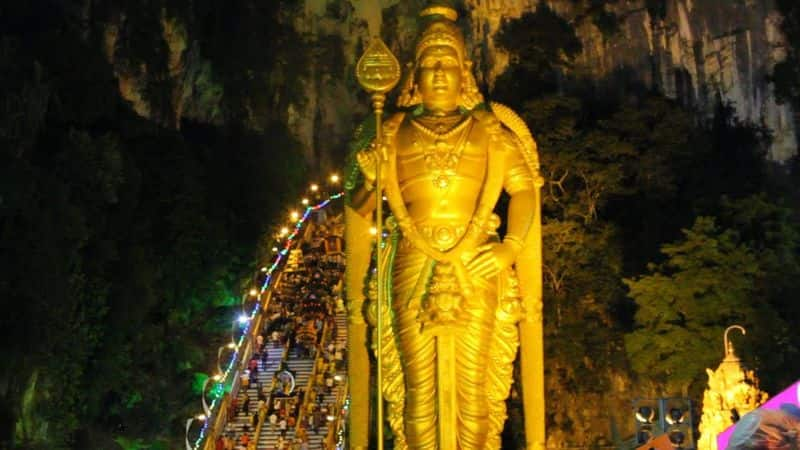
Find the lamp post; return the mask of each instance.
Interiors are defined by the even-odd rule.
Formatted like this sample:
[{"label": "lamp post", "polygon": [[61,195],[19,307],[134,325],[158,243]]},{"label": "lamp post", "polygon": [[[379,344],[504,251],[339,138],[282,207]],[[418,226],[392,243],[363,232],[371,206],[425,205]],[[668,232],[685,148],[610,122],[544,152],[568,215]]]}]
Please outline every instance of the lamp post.
[{"label": "lamp post", "polygon": [[192,423],[196,420],[201,421],[201,422],[206,420],[206,416],[202,414],[197,415],[186,420],[185,435],[185,440],[186,450],[193,450],[192,446],[189,440],[189,433]]},{"label": "lamp post", "polygon": [[[326,194],[326,198],[334,194],[339,191],[339,186],[341,181],[341,177],[336,173],[332,173],[328,178],[328,183],[329,189]],[[330,210],[335,211],[335,207]]]},{"label": "lamp post", "polygon": [[248,310],[247,306],[247,302],[251,299],[256,302],[260,301],[260,293],[258,289],[254,287],[247,292],[242,295],[241,300],[240,306],[241,314],[249,318],[252,310]]},{"label": "lamp post", "polygon": [[237,334],[237,327],[242,328],[248,322],[249,318],[245,312],[241,311],[237,318],[232,322],[232,341],[238,345]]},{"label": "lamp post", "polygon": [[226,349],[237,350],[238,345],[233,341],[229,343],[218,348],[217,359],[217,372],[221,374],[225,373],[222,371],[221,367],[221,358],[222,354]]},{"label": "lamp post", "polygon": [[[243,294],[242,294],[240,302],[240,311],[242,315],[247,315],[246,306],[246,305],[248,298],[248,294],[247,292]],[[257,295],[257,292],[254,293]]]},{"label": "lamp post", "polygon": [[744,335],[746,335],[746,329],[739,325],[732,325],[727,328],[724,332],[723,337],[723,341],[725,352],[725,361],[738,361],[738,357],[736,357],[733,345],[730,342],[728,335],[731,330],[738,330]]},{"label": "lamp post", "polygon": [[202,387],[201,392],[201,400],[204,413],[206,417],[211,417],[211,412],[209,406],[206,400],[206,389],[208,385],[211,381],[219,382],[222,377],[219,373],[215,375],[206,379]]}]

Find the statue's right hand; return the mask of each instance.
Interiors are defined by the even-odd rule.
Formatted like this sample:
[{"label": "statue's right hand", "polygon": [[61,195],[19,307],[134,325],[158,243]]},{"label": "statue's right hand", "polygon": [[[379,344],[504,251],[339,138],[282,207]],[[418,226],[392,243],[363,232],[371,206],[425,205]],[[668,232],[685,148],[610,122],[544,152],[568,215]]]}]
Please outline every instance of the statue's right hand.
[{"label": "statue's right hand", "polygon": [[368,148],[357,152],[356,157],[359,167],[368,184],[374,184],[376,178],[377,160],[377,153],[374,143]]}]

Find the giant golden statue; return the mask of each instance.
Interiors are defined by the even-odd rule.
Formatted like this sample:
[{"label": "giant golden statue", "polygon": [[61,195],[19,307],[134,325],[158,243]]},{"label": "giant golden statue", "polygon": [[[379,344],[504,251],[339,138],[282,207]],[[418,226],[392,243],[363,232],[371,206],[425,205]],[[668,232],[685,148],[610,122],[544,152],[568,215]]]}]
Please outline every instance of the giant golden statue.
[{"label": "giant golden statue", "polygon": [[[367,347],[380,348],[380,385],[396,449],[498,449],[506,416],[505,405],[512,381],[513,363],[520,346],[522,391],[525,410],[527,449],[544,447],[544,404],[541,311],[541,240],[537,146],[523,121],[510,108],[494,103],[486,105],[476,85],[462,34],[456,24],[456,11],[444,6],[432,6],[421,12],[426,23],[416,45],[415,57],[398,98],[398,112],[387,116],[379,135],[367,124],[356,131],[352,169],[347,181],[347,295],[349,311],[349,376],[351,400],[350,448],[366,448],[369,439],[370,375]],[[370,231],[378,196],[385,197],[389,207],[385,240],[377,258],[371,258],[376,249]],[[503,191],[510,197],[504,221],[493,212]],[[383,321],[382,334],[367,338],[368,324],[377,321],[378,310]],[[374,293],[379,288],[385,290],[379,310]],[[382,280],[375,280],[375,264],[385,273]],[[496,230],[505,222],[506,231],[502,239]]]}]

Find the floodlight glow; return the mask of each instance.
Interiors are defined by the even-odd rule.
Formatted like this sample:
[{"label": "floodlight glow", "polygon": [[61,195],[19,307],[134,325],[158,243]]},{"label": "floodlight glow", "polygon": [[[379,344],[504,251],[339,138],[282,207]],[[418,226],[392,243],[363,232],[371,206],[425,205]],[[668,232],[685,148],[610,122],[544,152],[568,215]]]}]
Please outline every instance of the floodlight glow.
[{"label": "floodlight glow", "polygon": [[669,425],[673,425],[683,423],[689,411],[685,412],[678,408],[671,408],[669,414],[665,417],[666,421]]},{"label": "floodlight glow", "polygon": [[655,417],[655,410],[649,407],[644,406],[639,408],[635,415],[637,421],[641,423],[651,423]]}]

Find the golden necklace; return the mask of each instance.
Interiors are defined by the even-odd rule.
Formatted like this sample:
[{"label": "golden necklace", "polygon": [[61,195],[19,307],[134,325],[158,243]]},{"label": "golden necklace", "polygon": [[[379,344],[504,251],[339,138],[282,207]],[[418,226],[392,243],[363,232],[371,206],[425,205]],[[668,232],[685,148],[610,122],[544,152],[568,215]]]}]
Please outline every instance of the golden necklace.
[{"label": "golden necklace", "polygon": [[[447,126],[452,124],[452,120],[437,121],[436,130],[431,129],[416,119],[410,121],[419,137],[426,137],[429,142],[423,149],[423,155],[426,168],[432,175],[433,185],[440,189],[446,189],[450,184],[450,178],[456,174],[456,169],[462,153],[466,139],[469,134],[464,132],[472,122],[472,117],[468,118],[447,130]],[[450,143],[451,139],[460,133],[459,137],[454,144]],[[455,116],[457,120],[461,116]]]}]

